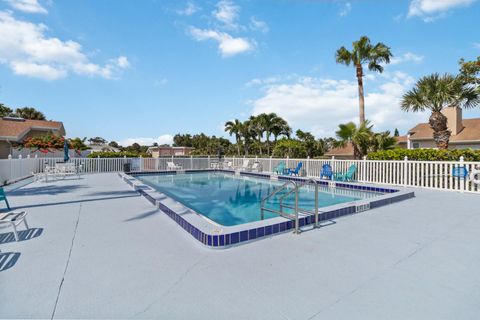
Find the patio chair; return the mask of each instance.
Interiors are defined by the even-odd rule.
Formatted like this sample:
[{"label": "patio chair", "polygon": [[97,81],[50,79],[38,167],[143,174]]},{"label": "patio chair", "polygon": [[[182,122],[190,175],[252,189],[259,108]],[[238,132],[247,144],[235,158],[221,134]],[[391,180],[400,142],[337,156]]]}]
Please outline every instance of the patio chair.
[{"label": "patio chair", "polygon": [[252,161],[249,159],[244,159],[242,166],[238,168],[239,170],[246,171],[251,171],[252,167]]},{"label": "patio chair", "polygon": [[335,180],[344,181],[353,181],[353,178],[357,170],[357,169],[356,165],[352,164],[348,169],[347,172],[344,173],[340,172],[334,173],[334,178]]},{"label": "patio chair", "polygon": [[461,178],[466,179],[469,175],[468,171],[466,167],[454,167],[452,170],[452,177],[457,178]]},{"label": "patio chair", "polygon": [[254,162],[254,163],[251,168],[251,171],[259,173],[263,171],[263,167],[261,163],[259,162]]},{"label": "patio chair", "polygon": [[285,173],[286,165],[284,161],[280,161],[278,165],[273,169],[273,172],[280,175]]},{"label": "patio chair", "polygon": [[180,165],[178,165],[173,162],[167,162],[167,170],[181,170],[184,168]]},{"label": "patio chair", "polygon": [[8,225],[12,226],[15,238],[15,239],[18,243],[19,239],[19,236],[17,230],[17,226],[21,223],[23,222],[27,231],[29,228],[26,219],[26,215],[28,214],[24,211],[11,211],[4,213],[0,213],[0,226],[4,225]]},{"label": "patio chair", "polygon": [[320,178],[323,179],[333,180],[333,173],[332,168],[330,164],[324,164],[322,167],[320,174]]},{"label": "patio chair", "polygon": [[0,201],[4,201],[8,210],[11,210],[10,206],[5,193],[3,188],[1,186],[0,189]]},{"label": "patio chair", "polygon": [[303,165],[303,163],[301,162],[299,162],[296,167],[295,169],[289,168],[287,174],[292,176],[296,175],[294,176],[299,176],[301,171],[301,169]]}]

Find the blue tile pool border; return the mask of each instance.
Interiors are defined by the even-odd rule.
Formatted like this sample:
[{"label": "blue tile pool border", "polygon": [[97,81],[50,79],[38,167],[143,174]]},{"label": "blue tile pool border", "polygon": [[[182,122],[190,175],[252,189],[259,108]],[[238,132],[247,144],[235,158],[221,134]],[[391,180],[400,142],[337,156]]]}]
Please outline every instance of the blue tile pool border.
[{"label": "blue tile pool border", "polygon": [[[155,172],[137,172],[129,174],[119,173],[119,177],[121,178],[149,201],[173,220],[193,237],[204,245],[211,248],[225,248],[269,237],[278,234],[290,231],[294,229],[294,223],[291,219],[258,227],[252,227],[247,223],[244,229],[238,231],[221,234],[209,233],[201,230],[195,226],[169,207],[160,201],[158,195],[165,197],[165,195],[153,189],[134,178],[138,175],[167,174],[178,174],[174,171],[159,171]],[[368,203],[370,209],[376,208],[411,198],[415,196],[413,191],[401,191],[396,189],[352,184],[337,181],[336,185],[343,188],[383,193],[389,196],[378,199],[374,198],[362,201],[362,205]],[[319,216],[319,222],[326,221],[352,214],[357,213],[357,205],[348,204],[342,207],[323,212]],[[300,217],[299,221],[300,227],[308,226],[314,224],[314,219],[313,215]],[[240,176],[252,176],[260,178],[270,179],[272,175],[263,173],[240,172]],[[215,172],[236,173],[231,170],[185,170],[184,173],[203,172]],[[278,176],[278,180],[289,180],[302,181],[306,178],[296,177]],[[328,185],[329,181],[319,180],[320,185]]]}]

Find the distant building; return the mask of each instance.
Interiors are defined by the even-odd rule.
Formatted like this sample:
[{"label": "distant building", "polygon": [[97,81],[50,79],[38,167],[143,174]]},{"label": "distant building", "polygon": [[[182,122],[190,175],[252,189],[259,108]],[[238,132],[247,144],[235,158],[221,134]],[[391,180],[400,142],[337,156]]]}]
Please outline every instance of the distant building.
[{"label": "distant building", "polygon": [[354,149],[352,144],[350,143],[346,143],[344,147],[337,147],[330,149],[327,153],[326,151],[325,156],[330,157],[334,157],[338,159],[354,159]]},{"label": "distant building", "polygon": [[85,151],[88,151],[88,153],[97,152],[120,152],[121,150],[117,148],[112,147],[107,144],[90,144],[88,145],[89,149]]},{"label": "distant building", "polygon": [[0,119],[0,159],[8,158],[14,148],[13,145],[17,143],[21,143],[25,138],[30,137],[41,136],[50,133],[60,136],[64,136],[66,133],[62,122],[38,120],[34,120],[12,117],[4,117]]},{"label": "distant building", "polygon": [[149,147],[147,151],[150,155],[154,158],[169,156],[188,156],[194,148],[190,147],[181,147],[159,146],[155,146],[153,147]]}]

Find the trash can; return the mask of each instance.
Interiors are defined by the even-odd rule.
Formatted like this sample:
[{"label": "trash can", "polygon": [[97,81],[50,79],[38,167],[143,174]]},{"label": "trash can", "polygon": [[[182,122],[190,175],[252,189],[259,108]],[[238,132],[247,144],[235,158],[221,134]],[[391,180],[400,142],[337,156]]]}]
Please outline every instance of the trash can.
[{"label": "trash can", "polygon": [[131,164],[129,163],[125,163],[123,166],[124,171],[125,173],[129,173],[131,170]]}]

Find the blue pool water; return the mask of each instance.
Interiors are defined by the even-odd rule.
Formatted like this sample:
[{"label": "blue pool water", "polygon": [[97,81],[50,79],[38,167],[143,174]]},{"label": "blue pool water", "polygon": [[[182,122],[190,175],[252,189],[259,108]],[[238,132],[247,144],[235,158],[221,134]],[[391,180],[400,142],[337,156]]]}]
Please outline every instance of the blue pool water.
[{"label": "blue pool water", "polygon": [[[219,224],[226,226],[231,226],[261,220],[261,200],[285,182],[279,181],[272,181],[264,179],[240,176],[235,176],[231,174],[210,172],[208,173],[192,173],[176,175],[138,175],[137,179]],[[378,193],[374,193],[337,188],[320,187],[319,196],[319,207],[323,207],[353,201],[378,195]],[[303,209],[314,210],[314,195],[313,188],[300,188],[299,199],[299,207]],[[269,201],[268,207],[278,209],[279,198],[287,191],[280,193]],[[288,205],[293,205],[295,196],[291,195],[283,201]],[[266,219],[279,216],[273,213],[265,212],[264,217]]]}]

